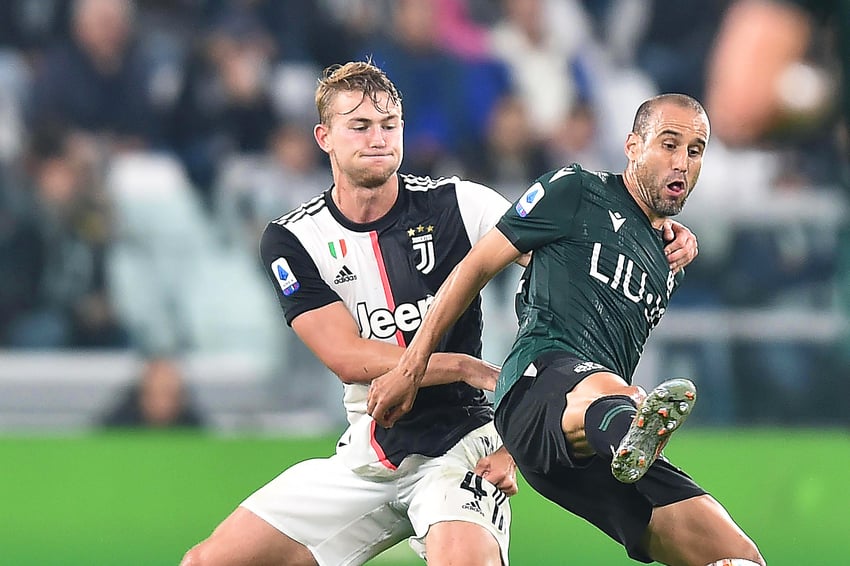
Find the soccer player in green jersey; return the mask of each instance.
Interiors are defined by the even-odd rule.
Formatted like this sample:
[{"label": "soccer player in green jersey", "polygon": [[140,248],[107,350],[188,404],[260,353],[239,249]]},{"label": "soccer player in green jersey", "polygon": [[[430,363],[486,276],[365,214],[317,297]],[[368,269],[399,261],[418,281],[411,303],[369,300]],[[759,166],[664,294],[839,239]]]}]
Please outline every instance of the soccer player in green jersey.
[{"label": "soccer player in green jersey", "polygon": [[547,498],[591,522],[620,543],[635,560],[676,565],[702,566],[722,560],[765,565],[759,550],[715,499],[660,454],[666,441],[690,413],[697,393],[690,380],[677,379],[664,382],[647,395],[630,382],[650,330],[658,323],[682,277],[666,262],[660,229],[668,217],[679,214],[698,179],[709,134],[708,117],[699,102],[682,94],[664,94],[645,101],[638,109],[624,148],[629,162],[623,174],[586,171],[576,164],[542,175],[460,263],[442,285],[417,334],[394,370],[371,382],[367,410],[381,425],[390,426],[411,407],[431,354],[440,339],[487,281],[523,253],[532,252],[517,298],[519,329],[514,346],[503,366],[496,390],[496,424],[505,444],[529,484]]}]

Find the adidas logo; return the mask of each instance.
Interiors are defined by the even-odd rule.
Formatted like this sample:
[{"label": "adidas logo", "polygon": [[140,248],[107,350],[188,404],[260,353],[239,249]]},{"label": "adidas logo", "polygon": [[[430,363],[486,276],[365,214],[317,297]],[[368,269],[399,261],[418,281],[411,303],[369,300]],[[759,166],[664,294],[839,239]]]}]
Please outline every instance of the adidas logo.
[{"label": "adidas logo", "polygon": [[347,282],[356,280],[357,276],[345,265],[344,265],[337,275],[333,283],[338,285]]},{"label": "adidas logo", "polygon": [[476,512],[483,516],[484,514],[477,500],[473,500],[469,502],[462,505],[462,509]]}]

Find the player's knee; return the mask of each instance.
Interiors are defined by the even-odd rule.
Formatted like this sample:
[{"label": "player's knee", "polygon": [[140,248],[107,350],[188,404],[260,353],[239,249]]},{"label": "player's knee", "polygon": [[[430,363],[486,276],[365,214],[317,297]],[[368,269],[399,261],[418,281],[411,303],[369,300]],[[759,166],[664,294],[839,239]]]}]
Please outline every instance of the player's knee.
[{"label": "player's knee", "polygon": [[186,552],[178,566],[206,566],[209,562],[205,560],[204,543],[196,545]]},{"label": "player's knee", "polygon": [[758,559],[732,558],[726,558],[715,561],[705,566],[767,566],[764,560],[760,555]]},{"label": "player's knee", "polygon": [[435,524],[431,527],[425,541],[426,551],[426,559],[428,566],[439,566],[448,564],[460,566],[500,566],[502,562],[499,544],[490,532],[478,525],[461,521],[448,521]]},{"label": "player's knee", "polygon": [[643,387],[639,386],[627,386],[623,394],[629,397],[634,401],[636,405],[640,405],[647,396],[647,392]]},{"label": "player's knee", "polygon": [[739,564],[746,565],[750,562],[759,566],[766,566],[766,562],[755,543],[746,536],[743,536],[742,544],[743,548],[739,555],[735,558],[741,560],[740,562],[732,562],[733,565]]},{"label": "player's knee", "polygon": [[[723,554],[728,557],[730,566],[750,566],[755,565],[762,566],[766,566],[766,562],[754,541],[743,532],[735,528],[739,531],[730,537],[725,539],[723,546],[726,550]],[[719,564],[725,564],[721,560]]]}]

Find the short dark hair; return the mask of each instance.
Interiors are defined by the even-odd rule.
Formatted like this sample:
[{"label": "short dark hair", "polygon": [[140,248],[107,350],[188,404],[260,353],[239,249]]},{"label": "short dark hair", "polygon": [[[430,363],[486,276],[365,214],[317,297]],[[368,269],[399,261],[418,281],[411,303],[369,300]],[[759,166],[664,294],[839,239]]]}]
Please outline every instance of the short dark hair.
[{"label": "short dark hair", "polygon": [[[324,70],[322,77],[319,81],[315,96],[315,100],[320,122],[328,126],[332,118],[330,109],[334,98],[339,92],[353,91],[362,93],[364,98],[368,97],[380,111],[387,111],[390,105],[401,105],[401,96],[392,82],[383,71],[369,61],[363,62],[349,62],[342,65],[332,65]],[[378,93],[386,93],[388,97],[386,108],[378,106]]]},{"label": "short dark hair", "polygon": [[645,139],[648,132],[650,123],[656,109],[660,104],[671,103],[683,108],[688,108],[707,117],[707,113],[701,103],[692,97],[684,94],[674,93],[665,93],[653,97],[643,102],[637,110],[632,127],[632,132]]}]

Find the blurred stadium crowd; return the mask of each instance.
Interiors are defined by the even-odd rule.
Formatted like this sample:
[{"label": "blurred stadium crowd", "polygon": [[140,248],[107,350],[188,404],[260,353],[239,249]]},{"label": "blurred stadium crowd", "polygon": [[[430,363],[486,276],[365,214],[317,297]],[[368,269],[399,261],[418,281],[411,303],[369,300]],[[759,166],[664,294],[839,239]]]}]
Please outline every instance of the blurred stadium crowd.
[{"label": "blurred stadium crowd", "polygon": [[[486,183],[514,199],[540,173],[577,160],[587,168],[618,170],[625,164],[621,148],[638,102],[658,92],[683,92],[704,100],[707,58],[728,1],[608,0],[10,0],[0,3],[0,341],[4,355],[46,351],[131,352],[146,359],[177,359],[189,353],[245,351],[263,361],[279,407],[308,405],[321,395],[340,414],[334,379],[315,385],[318,366],[287,330],[257,263],[257,238],[267,222],[331,185],[329,166],[312,139],[315,81],[326,65],[369,57],[386,71],[403,95],[406,147],[402,171],[436,176],[455,174]],[[712,139],[700,184],[681,218],[700,238],[700,255],[658,333],[647,372],[655,379],[674,374],[692,375],[705,395],[704,424],[847,423],[838,393],[846,390],[846,322],[837,275],[841,256],[836,235],[846,216],[844,196],[838,190],[841,153],[820,123],[757,148],[730,148]],[[485,350],[496,363],[509,344],[513,322],[510,273],[486,292],[491,315]],[[828,51],[813,47],[812,69],[830,70]],[[759,408],[740,411],[733,399],[760,398]]]}]

